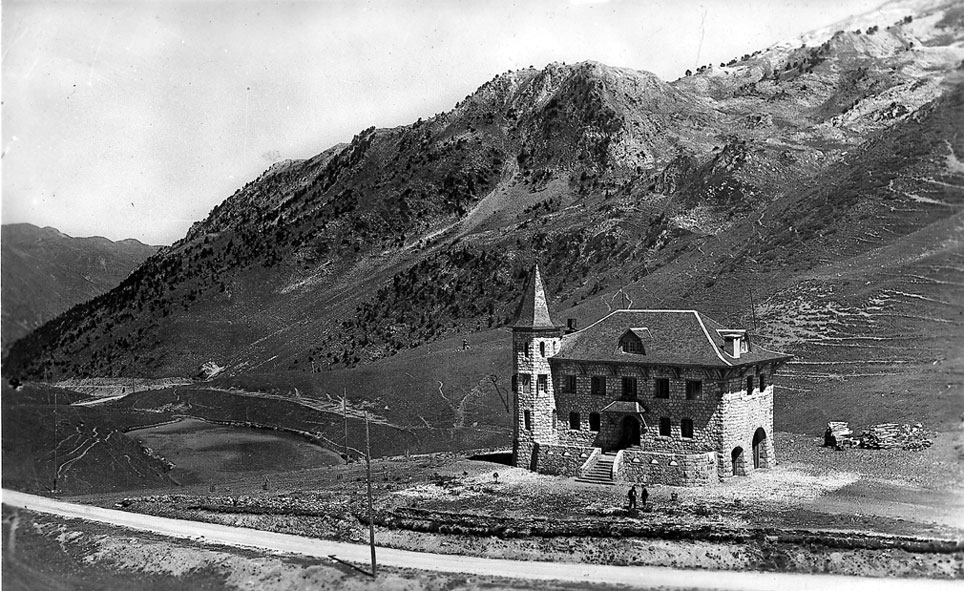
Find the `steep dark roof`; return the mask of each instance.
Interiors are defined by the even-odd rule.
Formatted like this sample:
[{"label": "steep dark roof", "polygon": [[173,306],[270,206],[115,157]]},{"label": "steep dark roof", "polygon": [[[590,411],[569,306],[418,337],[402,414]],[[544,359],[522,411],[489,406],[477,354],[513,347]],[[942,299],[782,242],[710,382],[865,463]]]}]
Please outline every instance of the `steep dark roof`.
[{"label": "steep dark roof", "polygon": [[535,265],[525,290],[523,299],[512,328],[545,329],[554,329],[556,326],[549,313],[546,295],[538,265]]},{"label": "steep dark roof", "polygon": [[[617,310],[590,326],[562,337],[560,350],[551,358],[575,361],[600,361],[662,365],[690,365],[722,368],[769,361],[786,360],[792,356],[765,349],[750,342],[750,349],[737,360],[724,350],[724,339],[716,332],[725,327],[694,310]],[[618,339],[631,329],[635,331],[641,328],[648,329],[649,338],[646,342],[646,351],[644,355],[621,352]]]}]

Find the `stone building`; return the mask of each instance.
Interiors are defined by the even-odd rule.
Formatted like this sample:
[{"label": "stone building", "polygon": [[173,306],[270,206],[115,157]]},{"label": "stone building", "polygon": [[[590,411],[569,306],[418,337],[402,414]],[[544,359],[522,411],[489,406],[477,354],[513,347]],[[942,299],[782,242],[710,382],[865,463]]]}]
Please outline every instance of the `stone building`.
[{"label": "stone building", "polygon": [[543,473],[581,476],[587,479],[690,486],[706,484],[773,465],[773,375],[791,356],[758,347],[745,329],[725,327],[695,310],[616,310],[583,330],[562,329],[552,320],[538,266],[529,282],[513,331],[515,414],[513,464]]}]

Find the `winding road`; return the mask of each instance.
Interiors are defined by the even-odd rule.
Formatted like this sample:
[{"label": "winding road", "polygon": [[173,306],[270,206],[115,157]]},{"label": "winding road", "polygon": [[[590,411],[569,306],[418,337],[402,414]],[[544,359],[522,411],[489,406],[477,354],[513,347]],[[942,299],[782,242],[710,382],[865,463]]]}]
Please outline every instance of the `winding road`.
[{"label": "winding road", "polygon": [[[593,564],[537,562],[417,552],[385,548],[377,548],[378,565],[442,572],[504,577],[525,580],[559,581],[572,583],[621,585],[639,588],[669,588],[739,590],[814,590],[845,589],[849,591],[886,591],[891,589],[938,590],[961,590],[961,580],[905,579],[886,579],[837,575],[691,570],[649,566],[618,566]],[[3,489],[2,504],[35,512],[104,523],[178,538],[327,559],[331,557],[365,567],[370,561],[369,546],[207,523],[158,517],[66,502]]]}]

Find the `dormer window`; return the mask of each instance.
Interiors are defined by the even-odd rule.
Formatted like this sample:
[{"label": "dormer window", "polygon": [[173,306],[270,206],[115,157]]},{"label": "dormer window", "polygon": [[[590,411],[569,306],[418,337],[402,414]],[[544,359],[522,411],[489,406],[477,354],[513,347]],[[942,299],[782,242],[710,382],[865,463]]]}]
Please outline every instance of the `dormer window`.
[{"label": "dormer window", "polygon": [[644,328],[634,328],[626,331],[619,339],[619,350],[624,353],[641,355],[645,355],[645,346],[643,341],[651,339],[648,329]]},{"label": "dormer window", "polygon": [[642,354],[644,350],[642,343],[638,340],[630,339],[625,339],[621,344],[621,348],[624,353]]}]

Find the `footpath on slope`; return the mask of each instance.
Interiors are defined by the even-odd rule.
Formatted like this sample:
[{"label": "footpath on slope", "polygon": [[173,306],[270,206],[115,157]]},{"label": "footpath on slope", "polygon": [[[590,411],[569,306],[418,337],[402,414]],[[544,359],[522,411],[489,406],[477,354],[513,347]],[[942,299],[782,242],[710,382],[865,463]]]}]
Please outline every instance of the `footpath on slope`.
[{"label": "footpath on slope", "polygon": [[[886,579],[840,575],[692,570],[644,566],[620,566],[585,564],[534,562],[415,552],[378,547],[377,560],[381,565],[441,572],[504,576],[518,579],[647,587],[750,590],[759,589],[817,589],[839,588],[851,591],[885,591],[889,589],[960,589],[960,581],[925,579]],[[157,517],[65,502],[3,489],[2,503],[11,507],[37,512],[110,524],[172,537],[242,547],[284,552],[326,559],[332,558],[361,565],[368,564],[370,557],[368,546],[206,523]]]}]

